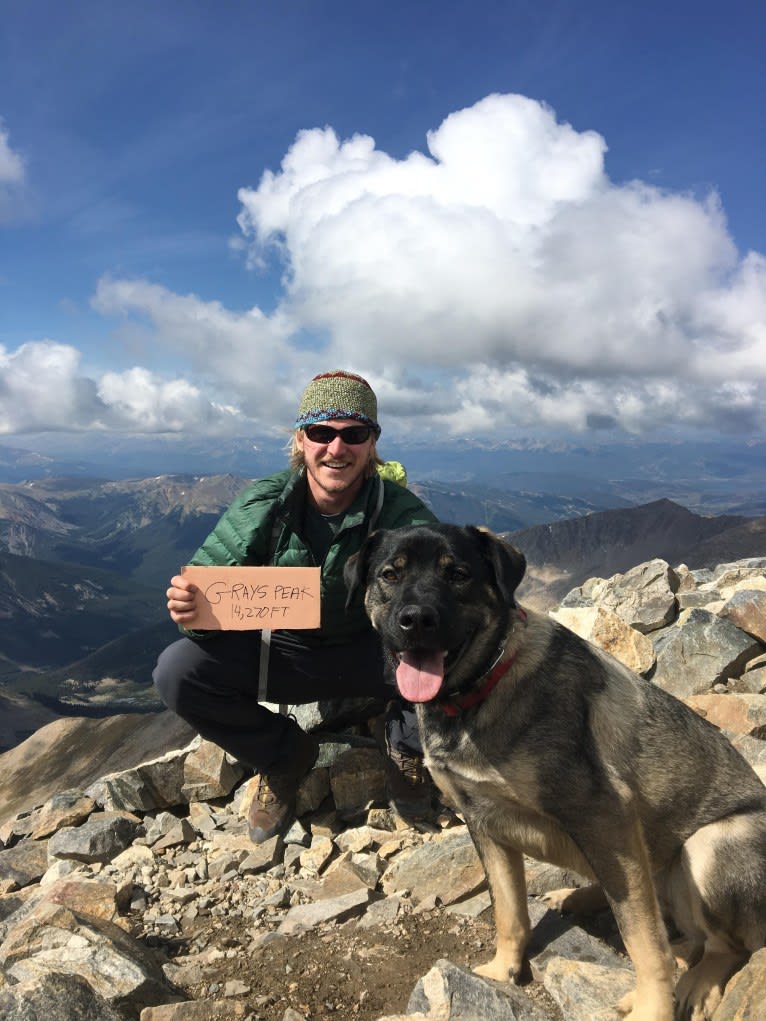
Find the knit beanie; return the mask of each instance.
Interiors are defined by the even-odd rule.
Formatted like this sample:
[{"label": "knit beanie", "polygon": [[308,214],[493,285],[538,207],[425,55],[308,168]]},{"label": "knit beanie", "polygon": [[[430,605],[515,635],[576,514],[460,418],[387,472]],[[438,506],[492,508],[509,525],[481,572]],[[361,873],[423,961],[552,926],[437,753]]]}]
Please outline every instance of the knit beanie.
[{"label": "knit beanie", "polygon": [[373,429],[376,438],[380,435],[381,429],[377,421],[377,402],[375,394],[367,381],[358,375],[341,370],[318,374],[311,381],[303,392],[295,425],[296,430],[314,424],[339,419],[352,419],[369,426]]}]

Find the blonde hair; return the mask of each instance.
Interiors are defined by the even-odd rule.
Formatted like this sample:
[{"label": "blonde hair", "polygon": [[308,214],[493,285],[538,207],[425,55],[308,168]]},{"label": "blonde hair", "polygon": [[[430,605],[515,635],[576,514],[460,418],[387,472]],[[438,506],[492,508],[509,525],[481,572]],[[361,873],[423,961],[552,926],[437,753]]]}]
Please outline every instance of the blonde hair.
[{"label": "blonde hair", "polygon": [[[297,443],[297,434],[303,430],[296,429],[292,432],[287,445],[287,449],[289,461],[289,467],[294,470],[303,467],[305,463],[304,453]],[[385,463],[378,455],[376,447],[376,439],[373,432],[371,435],[372,441],[370,448],[369,457],[366,474],[367,479],[374,476],[379,466]]]}]

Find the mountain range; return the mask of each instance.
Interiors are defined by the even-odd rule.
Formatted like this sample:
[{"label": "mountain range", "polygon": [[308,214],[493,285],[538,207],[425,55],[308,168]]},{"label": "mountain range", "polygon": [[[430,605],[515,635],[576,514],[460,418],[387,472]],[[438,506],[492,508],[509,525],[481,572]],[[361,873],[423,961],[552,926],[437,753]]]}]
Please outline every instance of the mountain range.
[{"label": "mountain range", "polygon": [[[503,492],[583,499],[602,509],[645,503],[667,497],[700,514],[736,513],[752,517],[766,515],[766,442],[737,439],[682,439],[670,437],[649,442],[639,437],[618,442],[598,441],[598,434],[548,442],[524,437],[504,441],[448,434],[434,439],[413,434],[391,435],[385,426],[379,446],[381,456],[403,462],[413,480],[471,490],[481,487]],[[124,479],[186,475],[232,475],[251,479],[284,467],[287,432],[249,437],[190,437],[186,435],[127,435],[107,433],[52,433],[7,439],[0,446],[0,482],[14,483],[60,477]]]},{"label": "mountain range", "polygon": [[[56,714],[95,714],[157,709],[149,677],[158,652],[177,635],[167,616],[163,595],[169,579],[193,553],[247,479],[227,472],[219,475],[172,475],[122,480],[48,476],[0,486],[0,674],[0,695],[12,700],[4,705],[5,729],[0,736],[0,749],[39,726],[41,706]],[[505,490],[485,485],[412,479],[410,485],[442,520],[484,525],[506,536],[525,553],[530,566],[519,597],[530,605],[545,609],[557,603],[572,588],[593,576],[607,577],[656,556],[697,568],[763,553],[766,548],[766,518],[734,514],[704,516],[666,498],[636,506],[594,488],[578,496],[527,490]],[[18,721],[9,734],[8,714]]]}]

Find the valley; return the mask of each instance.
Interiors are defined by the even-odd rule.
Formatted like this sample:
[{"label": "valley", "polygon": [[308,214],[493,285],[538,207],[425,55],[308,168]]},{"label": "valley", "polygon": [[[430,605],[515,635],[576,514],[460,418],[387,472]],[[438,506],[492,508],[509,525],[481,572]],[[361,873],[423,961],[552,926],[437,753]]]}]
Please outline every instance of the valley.
[{"label": "valley", "polygon": [[[150,674],[158,654],[178,633],[166,615],[164,592],[170,577],[186,562],[248,479],[228,472],[209,475],[180,474],[116,480],[75,475],[0,483],[0,694],[5,698],[0,750],[32,732],[39,723],[41,709],[54,714],[104,715],[158,709]],[[766,547],[766,517],[741,513],[701,514],[667,498],[641,503],[613,493],[608,486],[582,481],[579,493],[497,488],[481,480],[444,482],[411,475],[409,484],[443,521],[483,525],[505,536],[525,553],[529,567],[519,595],[528,605],[546,609],[556,605],[569,590],[592,576],[607,577],[654,556],[695,568],[762,553]]]}]

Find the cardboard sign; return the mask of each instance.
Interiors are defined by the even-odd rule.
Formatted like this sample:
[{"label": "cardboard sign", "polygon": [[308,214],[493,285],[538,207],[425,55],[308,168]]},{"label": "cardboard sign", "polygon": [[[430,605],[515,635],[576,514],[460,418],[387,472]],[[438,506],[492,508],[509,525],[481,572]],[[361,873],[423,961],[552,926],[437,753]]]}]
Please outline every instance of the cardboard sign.
[{"label": "cardboard sign", "polygon": [[200,611],[189,626],[195,629],[217,630],[284,629],[311,629],[320,627],[320,567],[204,567],[187,565],[182,568],[181,574],[196,586],[199,592]]}]

